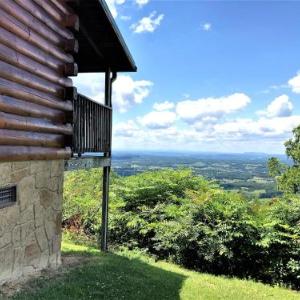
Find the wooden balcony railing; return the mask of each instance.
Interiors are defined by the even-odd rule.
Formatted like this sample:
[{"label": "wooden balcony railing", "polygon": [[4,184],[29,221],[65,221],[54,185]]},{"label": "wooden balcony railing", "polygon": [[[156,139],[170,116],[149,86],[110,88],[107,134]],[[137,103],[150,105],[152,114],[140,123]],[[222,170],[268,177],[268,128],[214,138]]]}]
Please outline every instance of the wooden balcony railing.
[{"label": "wooden balcony railing", "polygon": [[73,138],[73,153],[79,155],[86,153],[106,153],[111,151],[112,118],[112,110],[110,107],[100,104],[79,93],[77,99],[73,103],[73,125],[74,129]]}]

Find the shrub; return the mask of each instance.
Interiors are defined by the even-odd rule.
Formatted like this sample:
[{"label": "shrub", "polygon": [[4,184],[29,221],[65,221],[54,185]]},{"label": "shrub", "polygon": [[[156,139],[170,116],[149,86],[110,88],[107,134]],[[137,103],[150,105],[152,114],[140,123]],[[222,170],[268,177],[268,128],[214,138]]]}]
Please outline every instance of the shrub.
[{"label": "shrub", "polygon": [[[212,181],[208,181],[201,177],[193,175],[191,170],[167,170],[148,172],[128,177],[113,177],[111,186],[109,223],[110,229],[110,242],[117,245],[124,245],[131,249],[138,248],[160,258],[167,259],[190,268],[206,272],[255,279],[273,284],[283,284],[300,290],[300,228],[300,200],[296,195],[270,200],[261,201],[255,200],[250,201],[240,193],[224,191]],[[95,235],[99,230],[101,214],[99,208],[101,174],[98,170],[82,171],[67,174],[64,210],[65,222],[77,216],[84,231]]]},{"label": "shrub", "polygon": [[177,171],[168,169],[160,171],[148,172],[134,176],[123,178],[118,181],[118,185],[114,189],[118,204],[117,210],[110,214],[110,230],[112,241],[124,244],[131,248],[136,247],[144,248],[153,253],[160,255],[160,251],[164,252],[169,250],[159,247],[156,238],[156,232],[162,230],[168,222],[176,221],[182,216],[187,213],[187,209],[185,193],[189,190],[200,191],[205,191],[215,186],[212,182],[208,182],[201,177],[194,176],[190,170],[183,170]]},{"label": "shrub", "polygon": [[100,208],[102,193],[102,187],[101,183],[102,179],[102,173],[100,169],[93,169],[89,170],[81,170],[73,172],[66,172],[65,175],[64,194],[63,215],[63,223],[64,227],[74,230],[82,230],[87,234],[96,234],[101,223],[101,212]]}]

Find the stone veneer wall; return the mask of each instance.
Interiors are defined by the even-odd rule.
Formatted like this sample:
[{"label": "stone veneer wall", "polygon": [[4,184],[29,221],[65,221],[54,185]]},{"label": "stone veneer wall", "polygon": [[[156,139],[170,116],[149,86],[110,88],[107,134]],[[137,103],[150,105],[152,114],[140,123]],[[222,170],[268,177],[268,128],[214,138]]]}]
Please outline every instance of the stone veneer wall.
[{"label": "stone veneer wall", "polygon": [[60,252],[61,240],[61,229],[63,184],[64,162],[60,160],[58,161],[41,161],[0,163],[0,188],[13,184],[17,184],[17,204],[0,209],[0,284],[10,281],[46,268],[57,268],[61,263],[61,256]]}]

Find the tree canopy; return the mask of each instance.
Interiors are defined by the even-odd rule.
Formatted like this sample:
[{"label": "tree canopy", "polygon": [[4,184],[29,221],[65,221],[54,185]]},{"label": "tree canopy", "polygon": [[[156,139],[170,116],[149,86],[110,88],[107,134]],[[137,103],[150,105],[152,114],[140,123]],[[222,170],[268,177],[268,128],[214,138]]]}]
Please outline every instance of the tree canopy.
[{"label": "tree canopy", "polygon": [[293,130],[293,137],[285,142],[286,153],[288,157],[293,163],[290,165],[284,164],[277,158],[273,157],[269,159],[268,164],[269,173],[271,177],[275,178],[277,183],[278,189],[286,194],[295,194],[299,193],[300,189],[300,125]]}]

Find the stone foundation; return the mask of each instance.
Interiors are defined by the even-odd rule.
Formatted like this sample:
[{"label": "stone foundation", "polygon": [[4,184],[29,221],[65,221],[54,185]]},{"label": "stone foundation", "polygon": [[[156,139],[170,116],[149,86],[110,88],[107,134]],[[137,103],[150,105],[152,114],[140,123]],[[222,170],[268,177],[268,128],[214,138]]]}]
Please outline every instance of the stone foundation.
[{"label": "stone foundation", "polygon": [[14,280],[22,276],[31,274],[46,268],[57,268],[61,263],[61,255],[60,251],[61,241],[61,229],[62,207],[63,187],[64,161],[34,161],[32,162],[22,162],[0,163],[0,188],[12,185],[17,185],[17,202],[10,206],[4,208],[0,208],[0,284],[5,282]]}]

